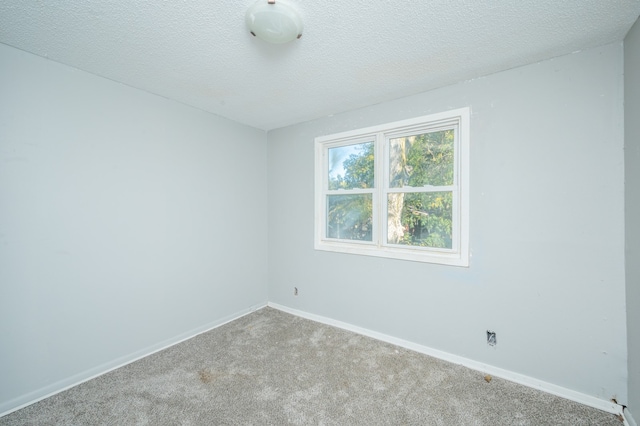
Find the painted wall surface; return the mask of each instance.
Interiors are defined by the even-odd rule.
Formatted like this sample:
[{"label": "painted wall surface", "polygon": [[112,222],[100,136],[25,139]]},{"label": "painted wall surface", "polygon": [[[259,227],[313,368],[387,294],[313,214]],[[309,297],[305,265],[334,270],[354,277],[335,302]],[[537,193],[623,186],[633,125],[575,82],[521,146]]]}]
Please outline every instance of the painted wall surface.
[{"label": "painted wall surface", "polygon": [[[326,317],[535,378],[605,400],[615,397],[624,404],[627,398],[627,368],[624,247],[623,48],[621,42],[481,78],[437,90],[268,132],[269,212],[269,301],[292,308]],[[314,250],[314,137],[467,106],[471,106],[471,263],[469,269]],[[486,345],[486,329],[497,332],[497,347]],[[293,296],[293,286],[299,287],[299,296]]]},{"label": "painted wall surface", "polygon": [[0,413],[64,386],[233,317],[267,301],[266,133],[0,44]]},{"label": "painted wall surface", "polygon": [[640,115],[640,19],[635,24],[627,35],[624,41],[624,78],[625,114],[625,201],[626,233],[626,288],[627,310],[628,344],[628,390],[629,394],[628,407],[637,423],[640,418],[640,224],[638,220],[640,216],[640,123],[638,119]]}]

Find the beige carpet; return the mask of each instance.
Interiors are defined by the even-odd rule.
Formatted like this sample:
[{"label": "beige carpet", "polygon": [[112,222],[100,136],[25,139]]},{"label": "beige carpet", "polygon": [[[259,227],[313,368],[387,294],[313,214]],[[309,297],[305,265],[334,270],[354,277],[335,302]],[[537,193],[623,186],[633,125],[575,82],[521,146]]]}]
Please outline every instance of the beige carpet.
[{"label": "beige carpet", "polygon": [[500,379],[486,381],[481,373],[369,338],[293,316],[270,308],[265,308],[235,321],[20,410],[0,418],[1,425],[368,425],[622,425],[616,416]]}]

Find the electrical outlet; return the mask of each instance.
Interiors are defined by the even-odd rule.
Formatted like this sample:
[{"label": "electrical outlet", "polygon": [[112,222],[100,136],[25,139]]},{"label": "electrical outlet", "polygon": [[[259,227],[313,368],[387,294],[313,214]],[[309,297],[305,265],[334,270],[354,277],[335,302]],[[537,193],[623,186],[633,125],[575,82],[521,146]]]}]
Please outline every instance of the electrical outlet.
[{"label": "electrical outlet", "polygon": [[298,296],[298,288],[296,287],[294,287],[294,296]]},{"label": "electrical outlet", "polygon": [[487,336],[487,344],[491,346],[496,346],[497,343],[496,334],[495,332],[487,330],[486,334]]}]

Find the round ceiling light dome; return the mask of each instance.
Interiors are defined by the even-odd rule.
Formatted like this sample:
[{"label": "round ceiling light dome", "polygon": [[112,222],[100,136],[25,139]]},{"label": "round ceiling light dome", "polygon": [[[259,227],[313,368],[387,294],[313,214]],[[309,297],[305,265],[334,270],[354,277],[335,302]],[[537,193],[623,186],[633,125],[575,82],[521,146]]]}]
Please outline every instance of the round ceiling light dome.
[{"label": "round ceiling light dome", "polygon": [[259,0],[248,9],[246,16],[246,23],[250,30],[252,35],[270,43],[279,44],[286,43],[301,37],[303,28],[301,17],[293,7],[279,1],[276,4],[275,0]]}]

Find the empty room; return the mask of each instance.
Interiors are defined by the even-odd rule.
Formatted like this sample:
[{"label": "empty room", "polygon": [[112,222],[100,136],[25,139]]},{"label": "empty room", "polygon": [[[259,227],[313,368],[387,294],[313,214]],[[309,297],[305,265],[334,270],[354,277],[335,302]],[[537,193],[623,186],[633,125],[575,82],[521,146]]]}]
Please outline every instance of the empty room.
[{"label": "empty room", "polygon": [[640,417],[640,0],[369,2],[289,0],[188,1],[0,0],[0,425],[69,424],[218,424],[639,425]]}]

